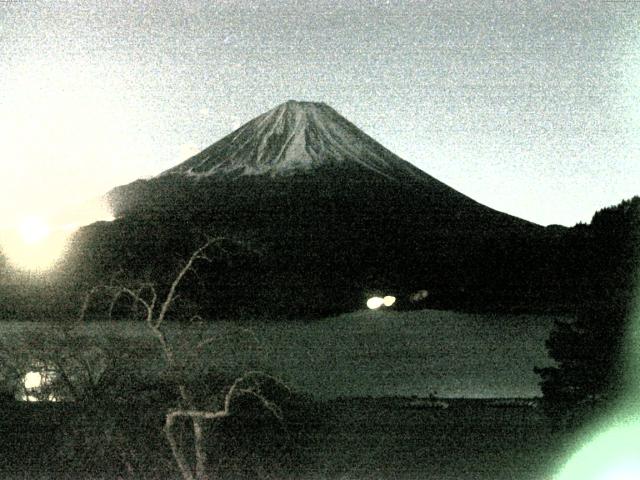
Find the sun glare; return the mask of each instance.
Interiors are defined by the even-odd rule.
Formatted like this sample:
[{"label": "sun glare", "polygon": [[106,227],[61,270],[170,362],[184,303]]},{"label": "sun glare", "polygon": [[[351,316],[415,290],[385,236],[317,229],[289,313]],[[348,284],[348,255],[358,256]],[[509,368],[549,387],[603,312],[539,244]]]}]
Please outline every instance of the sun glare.
[{"label": "sun glare", "polygon": [[51,269],[62,256],[67,248],[69,239],[79,227],[98,221],[114,221],[113,213],[106,203],[100,199],[94,199],[71,207],[63,208],[59,211],[46,216],[40,215],[24,215],[18,218],[13,224],[9,223],[0,230],[0,248],[13,267],[19,270],[33,272],[45,272]]},{"label": "sun glare", "polygon": [[[151,165],[145,160],[132,160],[148,158],[152,142],[136,138],[137,112],[125,99],[127,91],[116,75],[105,77],[100,75],[91,64],[80,58],[72,62],[57,62],[51,59],[24,61],[2,80],[0,97],[0,143],[4,157],[0,165],[0,177],[4,183],[0,195],[0,228],[4,229],[22,221],[21,214],[34,213],[48,220],[51,232],[67,224],[83,225],[96,220],[73,217],[60,222],[55,216],[61,209],[93,197],[97,192],[104,193],[116,185],[127,183],[149,169]],[[37,243],[46,236],[46,230],[27,222],[22,229],[21,235],[30,243]],[[19,204],[20,212],[14,211]]]},{"label": "sun glare", "polygon": [[20,270],[35,272],[43,272],[52,268],[65,250],[70,231],[52,227],[47,220],[39,216],[31,215],[23,217],[13,228],[3,229],[0,240],[2,251],[12,266]]},{"label": "sun glare", "polygon": [[22,219],[18,228],[20,235],[25,243],[29,245],[33,245],[44,241],[51,233],[50,227],[47,221],[40,217],[36,216],[29,216]]}]

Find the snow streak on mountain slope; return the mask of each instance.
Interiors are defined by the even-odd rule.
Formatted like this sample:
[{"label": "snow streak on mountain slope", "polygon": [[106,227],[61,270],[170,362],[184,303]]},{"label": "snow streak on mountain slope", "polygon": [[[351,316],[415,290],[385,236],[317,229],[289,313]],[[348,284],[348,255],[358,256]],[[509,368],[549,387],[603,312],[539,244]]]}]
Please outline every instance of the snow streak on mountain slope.
[{"label": "snow streak on mountain slope", "polygon": [[181,164],[166,171],[160,175],[181,174],[192,176],[232,175],[252,175],[285,176],[297,173],[308,173],[320,168],[365,170],[390,179],[433,182],[433,178],[392,153],[356,127],[330,107],[322,103],[288,101],[252,120],[224,138]]}]

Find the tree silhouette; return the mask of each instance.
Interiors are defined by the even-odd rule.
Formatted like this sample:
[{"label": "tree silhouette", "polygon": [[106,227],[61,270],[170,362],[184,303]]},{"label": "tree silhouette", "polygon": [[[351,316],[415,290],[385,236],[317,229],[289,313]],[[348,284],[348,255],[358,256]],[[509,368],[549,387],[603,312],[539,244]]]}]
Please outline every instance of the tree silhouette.
[{"label": "tree silhouette", "polygon": [[557,322],[546,343],[549,354],[556,362],[557,366],[535,369],[541,377],[541,388],[548,406],[557,413],[566,413],[581,405],[608,404],[616,400],[625,388],[624,356],[625,336],[633,302],[634,288],[637,284],[640,261],[640,197],[635,197],[614,207],[604,209],[596,213],[588,227],[580,226],[569,234],[581,236],[581,242],[572,241],[573,249],[579,244],[579,252],[567,252],[572,255],[573,269],[578,262],[582,267],[574,279],[575,284],[580,286],[581,305],[574,320]]},{"label": "tree silhouette", "polygon": [[[221,249],[224,241],[221,237],[208,240],[193,252],[172,280],[166,294],[160,295],[153,284],[143,282],[135,287],[123,285],[96,286],[88,295],[82,309],[81,319],[84,315],[94,293],[104,289],[112,296],[111,307],[123,296],[132,298],[133,304],[141,307],[146,325],[157,341],[168,367],[173,373],[181,404],[166,413],[164,432],[183,480],[207,480],[209,476],[205,431],[205,423],[226,418],[231,415],[233,404],[241,398],[252,397],[268,412],[278,419],[282,421],[281,409],[262,392],[265,381],[278,383],[277,379],[263,372],[255,371],[246,372],[234,380],[224,395],[220,407],[215,409],[201,407],[187,382],[187,372],[190,367],[175,349],[166,330],[169,310],[178,297],[178,290],[187,275],[193,271],[198,262],[212,262],[211,250],[215,247]],[[175,433],[176,421],[185,420],[190,422],[192,433],[192,452],[186,452],[186,446]],[[216,340],[212,337],[204,339],[192,347],[196,350]],[[189,457],[195,459],[192,466]]]}]

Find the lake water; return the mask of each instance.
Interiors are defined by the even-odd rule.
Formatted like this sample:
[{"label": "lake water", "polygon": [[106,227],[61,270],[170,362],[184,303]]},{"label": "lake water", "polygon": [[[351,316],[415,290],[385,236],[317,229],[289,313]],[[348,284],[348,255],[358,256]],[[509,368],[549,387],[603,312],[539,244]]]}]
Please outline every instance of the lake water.
[{"label": "lake water", "polygon": [[416,395],[425,396],[432,392],[448,397],[515,397],[540,395],[537,376],[533,371],[534,366],[547,366],[552,364],[544,345],[553,325],[553,318],[546,316],[473,315],[440,311],[398,312],[388,311],[366,311],[310,323],[293,323],[284,328],[256,327],[256,334],[271,346],[270,364],[302,389],[323,397]]},{"label": "lake water", "polygon": [[[280,377],[295,390],[302,391],[323,399],[345,396],[426,396],[433,392],[445,397],[524,397],[540,395],[538,376],[533,373],[534,366],[546,366],[552,363],[546,352],[544,344],[552,327],[554,316],[469,314],[428,310],[412,312],[380,311],[362,311],[314,321],[270,321],[218,322],[205,324],[204,328],[182,324],[171,325],[172,340],[185,355],[202,365],[215,364],[229,370],[263,369]],[[142,322],[105,322],[84,324],[85,335],[106,336],[121,342],[148,340],[151,345],[153,341]],[[140,355],[140,369],[149,372],[163,367],[156,357]],[[32,328],[32,324],[13,322],[0,324],[3,335]],[[204,348],[194,349],[194,345],[212,336]]]}]

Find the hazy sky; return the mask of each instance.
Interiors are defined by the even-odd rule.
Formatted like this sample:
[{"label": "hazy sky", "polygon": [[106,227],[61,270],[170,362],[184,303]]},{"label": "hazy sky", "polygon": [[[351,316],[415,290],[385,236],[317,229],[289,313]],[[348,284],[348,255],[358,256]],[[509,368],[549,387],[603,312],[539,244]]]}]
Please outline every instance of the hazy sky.
[{"label": "hazy sky", "polygon": [[395,153],[460,191],[491,207],[543,224],[588,221],[595,210],[640,193],[640,1],[503,1],[473,0],[407,2],[321,1],[150,1],[145,2],[0,0],[0,216],[5,219],[48,211],[102,193],[116,185],[159,172],[182,161],[246,121],[288,99],[324,101]]}]

